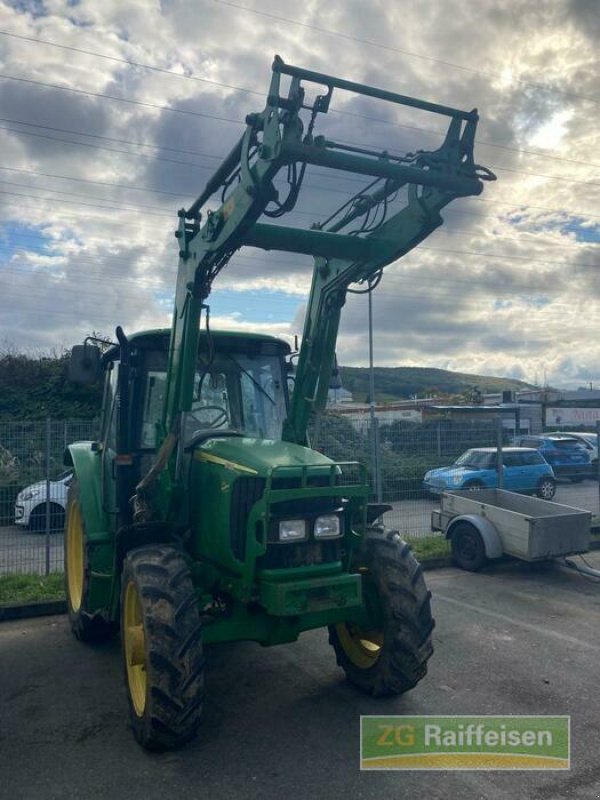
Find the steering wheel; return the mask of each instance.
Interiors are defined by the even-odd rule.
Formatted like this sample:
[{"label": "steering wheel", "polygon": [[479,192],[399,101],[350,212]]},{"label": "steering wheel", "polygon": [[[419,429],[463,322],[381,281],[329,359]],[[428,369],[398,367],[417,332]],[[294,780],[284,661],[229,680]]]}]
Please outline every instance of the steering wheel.
[{"label": "steering wheel", "polygon": [[[205,428],[217,428],[224,424],[229,422],[227,410],[219,406],[213,405],[209,405],[200,407],[193,411],[189,411],[189,415],[196,423]],[[215,416],[211,419],[208,420],[199,418],[205,412],[216,412]]]}]

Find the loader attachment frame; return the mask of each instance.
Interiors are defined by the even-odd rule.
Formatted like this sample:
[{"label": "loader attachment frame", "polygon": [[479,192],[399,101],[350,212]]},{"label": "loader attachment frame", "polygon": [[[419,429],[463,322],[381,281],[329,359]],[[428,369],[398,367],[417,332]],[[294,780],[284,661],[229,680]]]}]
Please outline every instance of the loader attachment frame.
[{"label": "loader attachment frame", "polygon": [[[192,206],[179,212],[179,264],[169,357],[169,370],[161,431],[162,445],[158,459],[160,465],[170,464],[171,480],[177,481],[177,448],[181,417],[191,408],[201,314],[216,276],[239,248],[247,246],[313,255],[314,263],[313,278],[289,415],[281,435],[287,440],[306,445],[308,417],[325,402],[333,362],[340,315],[349,285],[372,280],[387,265],[411,250],[443,222],[439,211],[455,198],[481,194],[484,180],[493,180],[496,176],[475,163],[473,151],[478,115],[476,110],[463,111],[288,65],[276,55],[265,109],[246,116],[246,129]],[[327,113],[335,90],[341,90],[447,117],[450,121],[442,146],[432,152],[420,151],[400,156],[313,135],[318,115]],[[309,164],[375,179],[323,223],[306,230],[259,221],[260,217],[279,218],[294,208]],[[406,186],[408,200],[405,206],[375,227],[344,232],[352,222],[384,203]],[[273,181],[282,170],[287,170],[289,189],[288,197],[281,202]],[[326,88],[309,102],[306,89],[309,85]],[[282,93],[282,78],[290,78],[286,94]],[[307,126],[301,117],[310,115]]]}]

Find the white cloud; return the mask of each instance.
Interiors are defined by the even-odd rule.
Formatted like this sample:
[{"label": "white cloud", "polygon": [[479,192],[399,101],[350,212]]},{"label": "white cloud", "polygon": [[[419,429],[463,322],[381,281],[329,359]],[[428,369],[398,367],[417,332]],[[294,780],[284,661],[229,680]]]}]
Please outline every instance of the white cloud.
[{"label": "white cloud", "polygon": [[[600,381],[600,311],[598,265],[597,104],[584,98],[597,95],[597,15],[591,2],[572,0],[562,4],[491,0],[467,6],[455,0],[430,2],[426,20],[420,7],[353,0],[337,6],[314,0],[292,9],[272,0],[254,5],[255,10],[376,43],[379,47],[205,0],[194,4],[181,0],[160,3],[45,0],[45,14],[31,14],[26,4],[0,5],[1,29],[109,56],[104,58],[0,35],[0,62],[5,75],[138,101],[140,106],[18,81],[0,80],[0,216],[0,322],[4,337],[18,345],[49,348],[70,345],[93,329],[109,331],[119,322],[131,330],[168,323],[176,272],[175,211],[198,196],[206,179],[242,131],[244,114],[261,108],[275,51],[291,62],[433,101],[481,111],[476,159],[498,172],[499,182],[487,185],[483,197],[456,201],[444,212],[445,226],[387,272],[374,297],[376,362],[387,366],[411,364],[529,378],[545,374],[550,383],[576,385],[583,380]],[[237,290],[239,313],[221,313],[217,293],[213,299],[214,322],[291,335],[297,332],[310,281],[309,259],[247,249],[217,279],[221,290]],[[407,128],[332,112],[324,122],[327,135],[398,151],[434,148],[439,121],[410,110],[384,117]],[[305,227],[325,216],[332,203],[342,202],[352,184],[317,169],[307,172],[307,191],[286,223]],[[350,297],[344,312],[338,351],[341,363],[367,363],[366,298]],[[256,325],[256,302],[269,320],[279,292],[297,301],[296,319]],[[337,109],[381,120],[386,111],[337,93]],[[151,64],[178,75],[127,65],[122,60]]]}]

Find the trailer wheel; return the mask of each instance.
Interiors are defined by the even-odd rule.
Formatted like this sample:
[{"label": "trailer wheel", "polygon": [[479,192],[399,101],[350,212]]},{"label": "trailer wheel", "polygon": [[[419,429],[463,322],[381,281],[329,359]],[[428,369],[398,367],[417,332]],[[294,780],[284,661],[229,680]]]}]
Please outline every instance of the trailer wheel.
[{"label": "trailer wheel", "polygon": [[451,541],[452,557],[455,564],[462,569],[469,571],[477,571],[483,567],[487,561],[484,544],[480,533],[473,525],[467,522],[459,522],[451,529]]},{"label": "trailer wheel", "polygon": [[122,651],[131,725],[137,741],[148,750],[161,751],[182,745],[196,734],[202,710],[204,679],[204,662],[200,618],[197,599],[187,565],[176,549],[170,546],[154,545],[136,549],[130,552],[125,560],[122,575],[121,604],[121,625]]},{"label": "trailer wheel", "polygon": [[349,622],[329,626],[329,641],[334,649],[338,663],[351,683],[367,693],[376,696],[398,695],[412,689],[427,673],[427,662],[433,651],[431,635],[434,626],[430,606],[431,593],[427,590],[421,568],[407,544],[403,542],[397,532],[379,529],[368,533],[359,566],[363,581],[363,592],[367,606],[376,621],[365,630]]},{"label": "trailer wheel", "polygon": [[116,625],[90,610],[88,597],[89,587],[89,570],[87,554],[85,523],[80,503],[78,483],[74,478],[68,492],[67,510],[65,519],[64,552],[65,585],[68,615],[72,631],[77,638],[85,642],[99,642],[110,638],[116,631]]},{"label": "trailer wheel", "polygon": [[550,478],[546,478],[541,480],[537,488],[536,493],[539,498],[546,500],[552,500],[555,494],[556,490],[556,484],[554,480]]}]

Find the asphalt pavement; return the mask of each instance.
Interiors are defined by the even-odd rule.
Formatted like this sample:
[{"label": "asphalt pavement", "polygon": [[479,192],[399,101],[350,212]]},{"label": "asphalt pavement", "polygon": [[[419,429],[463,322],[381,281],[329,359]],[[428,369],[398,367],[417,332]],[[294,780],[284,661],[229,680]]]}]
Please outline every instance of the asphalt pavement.
[{"label": "asphalt pavement", "polygon": [[[388,701],[362,696],[342,678],[323,630],[304,634],[297,643],[266,649],[247,642],[210,647],[206,703],[200,737],[180,751],[158,755],[142,752],[128,730],[118,642],[88,647],[73,639],[64,616],[0,623],[0,797],[12,800],[53,799],[167,800],[178,798],[289,800],[315,798],[326,800],[420,798],[474,800],[596,798],[600,796],[598,663],[600,658],[600,585],[552,565],[504,562],[475,575],[450,568],[427,573],[436,621],[435,650],[427,677],[410,694]],[[572,722],[572,769],[567,772],[359,772],[359,719],[361,714],[404,714],[570,714]],[[587,558],[600,568],[600,551]]]}]

